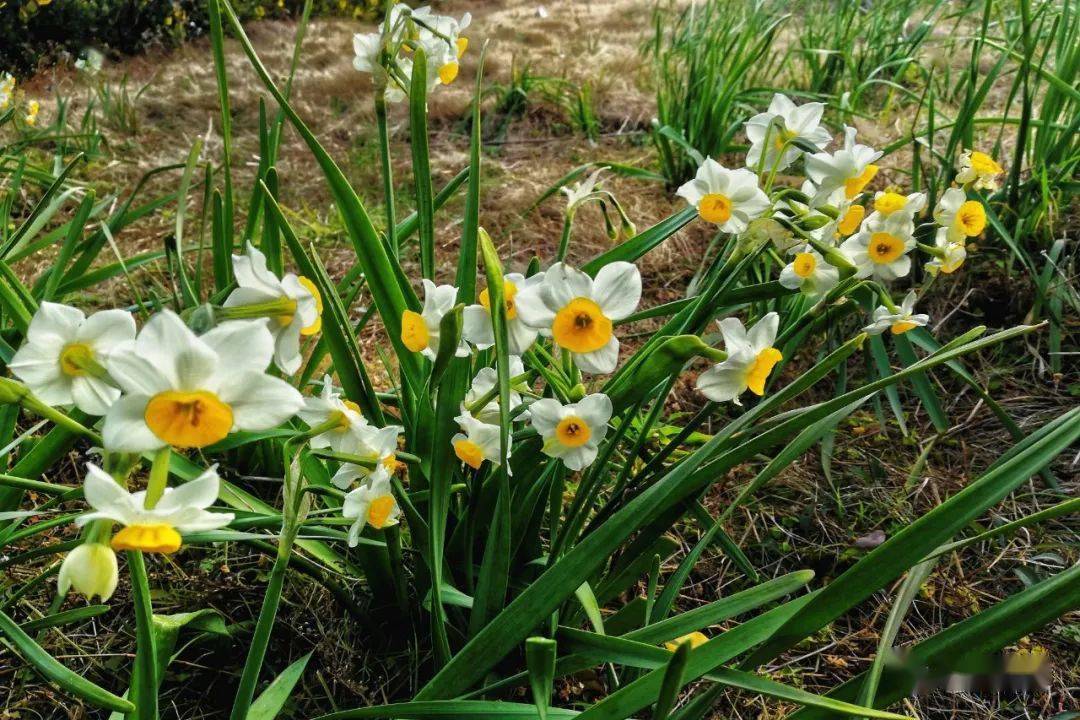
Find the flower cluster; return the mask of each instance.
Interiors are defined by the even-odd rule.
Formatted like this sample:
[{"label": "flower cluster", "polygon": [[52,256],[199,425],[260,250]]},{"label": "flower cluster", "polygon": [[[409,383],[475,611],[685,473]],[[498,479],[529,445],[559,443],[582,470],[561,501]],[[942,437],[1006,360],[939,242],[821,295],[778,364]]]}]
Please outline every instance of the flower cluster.
[{"label": "flower cluster", "polygon": [[415,52],[418,48],[423,50],[428,91],[441,84],[448,85],[456,79],[459,71],[459,62],[467,50],[469,39],[461,34],[471,23],[471,15],[467,13],[459,19],[437,14],[428,6],[413,9],[403,3],[396,3],[387,15],[379,32],[354,35],[354,66],[357,71],[371,74],[376,87],[388,101],[399,102],[407,95],[413,73]]},{"label": "flower cluster", "polygon": [[[317,392],[306,397],[285,378],[297,373],[322,326],[322,296],[312,281],[270,266],[267,256],[248,243],[243,254],[232,257],[236,286],[219,305],[207,304],[181,315],[162,309],[139,327],[125,310],[104,310],[88,316],[75,308],[43,301],[9,367],[42,404],[73,407],[101,420],[104,466],[88,465],[84,492],[92,512],[79,517],[86,543],[66,557],[59,584],[106,598],[116,586],[116,549],[166,554],[180,549],[185,534],[224,528],[234,516],[208,510],[217,500],[220,482],[214,466],[176,488],[167,484],[171,451],[212,448],[237,432],[260,433],[288,424],[290,440],[306,441],[312,453],[338,463],[330,483],[343,492],[342,515],[351,522],[346,541],[355,546],[365,528],[383,530],[399,523],[402,463],[419,461],[402,447],[405,427],[383,423],[381,410],[370,417],[325,375]],[[750,167],[729,169],[710,158],[677,193],[720,231],[739,236],[735,260],[768,248],[778,269],[778,283],[821,304],[868,289],[870,321],[864,332],[900,334],[927,324],[929,316],[915,312],[916,292],[909,291],[898,307],[891,299],[888,284],[911,273],[913,251],[926,252],[931,273],[953,273],[965,259],[965,241],[982,233],[986,220],[984,205],[967,191],[989,187],[1001,169],[978,153],[969,153],[957,180],[965,185],[948,189],[926,219],[927,196],[890,189],[869,193],[881,152],[856,142],[855,130],[847,127],[841,148],[828,153],[829,135],[820,125],[823,107],[817,102],[799,106],[777,94],[768,110],[747,122]],[[460,430],[448,441],[459,462],[476,472],[499,465],[509,474],[513,439],[538,439],[542,453],[576,472],[595,462],[615,409],[611,396],[588,390],[584,382],[617,371],[620,353],[618,326],[636,313],[642,296],[642,275],[632,262],[614,261],[587,272],[560,260],[545,270],[505,274],[496,288],[482,289],[475,304],[453,286],[422,279],[423,301],[400,316],[400,345],[433,368],[450,357],[471,358],[477,371],[454,418]],[[780,315],[770,311],[748,328],[735,316],[718,321],[724,351],[706,349],[718,362],[698,376],[697,388],[710,401],[738,403],[746,391],[761,397],[783,356]],[[465,44],[459,33],[468,23],[397,5],[376,42],[380,59],[391,42],[395,53],[430,45],[443,83],[453,79],[446,65]],[[508,385],[502,394],[491,348],[497,345],[496,316],[505,321]],[[597,193],[598,171],[567,193],[568,213]],[[145,489],[131,492],[126,487],[141,455],[155,457]],[[775,175],[800,163],[807,177],[800,189],[774,187]],[[368,70],[408,68],[407,57],[388,65],[372,61]],[[933,246],[917,240],[935,234]]]},{"label": "flower cluster", "polygon": [[[16,104],[16,80],[10,73],[0,73],[0,113],[6,112]],[[28,127],[35,127],[38,122],[38,117],[41,109],[40,104],[37,100],[27,100],[25,104],[25,113],[22,117],[24,125]]]},{"label": "flower cluster", "polygon": [[[919,192],[907,194],[892,188],[870,194],[866,189],[878,173],[881,151],[857,142],[855,128],[845,127],[843,144],[834,151],[827,150],[832,138],[820,124],[824,106],[813,102],[798,106],[785,96],[776,93],[767,111],[754,116],[744,126],[751,145],[746,158],[748,168],[729,169],[708,157],[700,166],[695,178],[681,186],[677,193],[698,210],[701,219],[714,224],[723,233],[741,233],[753,243],[757,237],[771,239],[779,252],[792,254],[777,279],[786,289],[797,290],[812,299],[823,299],[847,277],[887,284],[910,275],[913,251],[918,248],[928,256],[925,268],[930,275],[956,272],[966,259],[968,239],[979,236],[986,229],[986,206],[977,197],[968,197],[974,190],[995,188],[997,176],[1004,170],[990,157],[977,151],[964,151],[956,179],[960,186],[945,190],[932,212],[932,223],[921,222],[927,205],[927,195]],[[895,334],[926,324],[926,315],[912,315],[916,295],[910,293],[899,308],[883,293],[884,304],[875,309],[868,332],[882,332],[884,318],[896,318],[890,325]],[[775,192],[773,186],[777,173],[788,169],[801,160],[806,179],[798,192]],[[735,361],[729,357],[723,374],[705,382],[714,388],[711,397],[729,399],[740,385],[733,378],[721,391],[714,389],[718,377],[728,378],[727,367]],[[748,364],[745,343],[732,338],[742,359],[739,368]],[[934,244],[918,241],[933,234]],[[742,385],[754,391],[754,383]]]}]

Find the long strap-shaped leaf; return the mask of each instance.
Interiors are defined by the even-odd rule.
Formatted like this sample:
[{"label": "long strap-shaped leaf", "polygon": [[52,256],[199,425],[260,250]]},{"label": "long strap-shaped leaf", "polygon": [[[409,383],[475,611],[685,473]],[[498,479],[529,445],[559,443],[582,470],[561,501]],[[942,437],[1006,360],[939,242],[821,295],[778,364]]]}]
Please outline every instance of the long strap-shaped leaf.
[{"label": "long strap-shaped leaf", "polygon": [[238,40],[260,79],[278,103],[298,133],[308,146],[323,172],[354,247],[358,261],[363,268],[369,287],[403,371],[414,387],[421,387],[419,362],[416,355],[405,347],[401,339],[401,326],[402,314],[406,309],[417,308],[419,304],[411,287],[399,283],[400,268],[395,268],[397,261],[389,256],[365,209],[340,169],[276,86],[254,49],[228,0],[221,0],[221,7]]},{"label": "long strap-shaped leaf", "polygon": [[68,692],[96,706],[120,712],[130,712],[134,710],[134,704],[115,695],[66,668],[44,650],[6,614],[0,611],[0,630],[27,660],[44,676]]}]

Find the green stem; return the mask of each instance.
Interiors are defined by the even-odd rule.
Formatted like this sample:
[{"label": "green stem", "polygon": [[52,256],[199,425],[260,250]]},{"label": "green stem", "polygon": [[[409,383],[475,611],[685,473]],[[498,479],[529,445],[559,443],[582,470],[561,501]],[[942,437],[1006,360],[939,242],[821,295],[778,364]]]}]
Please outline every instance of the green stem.
[{"label": "green stem", "polygon": [[568,247],[575,211],[568,208],[565,214],[561,237],[556,258],[560,263],[565,257],[568,250]]},{"label": "green stem", "polygon": [[143,553],[139,551],[128,551],[127,560],[132,586],[133,600],[136,624],[136,637],[137,647],[134,671],[132,675],[130,694],[135,703],[135,711],[128,714],[128,718],[137,718],[137,720],[156,720],[158,716],[158,701],[157,652],[153,629],[153,615],[150,591]]},{"label": "green stem", "polygon": [[385,211],[386,217],[386,237],[391,256],[395,258],[398,256],[398,243],[395,231],[395,206],[392,168],[387,120],[385,96],[385,89],[380,82],[375,97],[375,107],[376,123],[378,131]]},{"label": "green stem", "polygon": [[153,509],[164,493],[167,486],[171,449],[167,446],[158,450],[154,456],[151,467],[144,503],[145,509]]}]

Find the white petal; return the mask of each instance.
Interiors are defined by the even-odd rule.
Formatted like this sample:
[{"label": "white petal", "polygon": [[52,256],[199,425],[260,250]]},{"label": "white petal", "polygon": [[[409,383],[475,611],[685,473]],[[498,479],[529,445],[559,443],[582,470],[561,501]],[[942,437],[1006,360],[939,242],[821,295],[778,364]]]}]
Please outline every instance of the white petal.
[{"label": "white petal", "polygon": [[[163,375],[169,379],[169,385],[176,388],[189,387],[198,388],[204,378],[197,375],[212,372],[217,359],[174,312],[164,309],[152,317],[139,333],[135,343],[137,354],[153,365]],[[126,344],[122,351],[127,352]]]},{"label": "white petal", "polygon": [[86,463],[87,473],[84,479],[84,498],[91,507],[100,512],[114,513],[118,517],[123,517],[131,507],[131,496],[114,478],[93,463]]},{"label": "white petal", "polygon": [[557,311],[566,305],[572,300],[579,297],[590,298],[594,297],[593,290],[593,280],[585,273],[563,263],[556,263],[545,273],[544,288],[544,298],[550,309]]},{"label": "white petal", "polygon": [[106,353],[118,344],[134,340],[136,336],[136,326],[133,316],[128,312],[121,310],[104,310],[91,315],[80,328],[77,334],[77,340],[90,344],[97,353]]},{"label": "white petal", "polygon": [[144,414],[149,397],[145,395],[124,395],[112,405],[106,415],[102,431],[104,446],[112,452],[140,453],[158,449],[167,444],[156,436],[145,423]]},{"label": "white petal", "polygon": [[225,513],[201,511],[194,511],[186,514],[184,518],[175,524],[176,530],[183,534],[210,531],[227,526],[236,516],[232,513]]},{"label": "white petal", "polygon": [[538,330],[527,325],[518,318],[507,322],[508,336],[508,350],[511,355],[511,359],[524,353],[533,345],[538,335]]},{"label": "white petal", "polygon": [[606,434],[608,422],[613,412],[613,408],[610,398],[602,393],[593,393],[585,397],[575,405],[575,412],[589,427],[592,433],[591,440],[599,442]]},{"label": "white petal", "polygon": [[604,266],[596,275],[593,287],[593,298],[607,317],[613,320],[620,320],[633,313],[640,301],[642,289],[641,275],[637,267],[631,263],[619,261]]},{"label": "white petal", "polygon": [[76,308],[52,302],[42,302],[33,317],[27,331],[27,339],[35,343],[50,343],[65,344],[75,339],[79,328],[85,318],[84,314]]},{"label": "white petal", "polygon": [[546,289],[543,284],[536,284],[520,290],[515,297],[515,305],[519,319],[530,327],[543,329],[550,328],[554,320],[555,311],[551,309],[545,301]]},{"label": "white petal", "polygon": [[88,414],[98,416],[104,416],[109,408],[120,396],[120,390],[101,379],[91,376],[74,377],[71,383],[71,397],[76,407]]},{"label": "white petal", "polygon": [[761,318],[747,334],[747,339],[756,354],[767,348],[771,347],[776,337],[779,321],[779,315],[775,312],[770,312]]},{"label": "white petal", "polygon": [[699,376],[696,385],[699,391],[709,399],[715,402],[725,402],[735,399],[746,389],[745,378],[745,370],[731,367],[725,367],[721,364],[708,369]]},{"label": "white petal", "polygon": [[152,395],[174,387],[174,380],[163,373],[161,368],[151,360],[139,354],[136,343],[125,343],[115,348],[107,359],[107,368],[111,377],[115,380],[126,393]]},{"label": "white petal", "polygon": [[154,509],[164,512],[171,512],[186,508],[204,509],[210,507],[218,498],[220,483],[216,469],[210,467],[196,478],[174,488],[169,488],[163,495]]},{"label": "white petal", "polygon": [[546,437],[552,434],[563,416],[563,407],[557,400],[549,398],[543,398],[533,402],[529,407],[531,418],[531,425],[540,435]]},{"label": "white petal", "polygon": [[301,320],[295,319],[289,326],[283,329],[276,337],[274,347],[274,363],[285,375],[292,375],[301,367],[302,357],[300,350]]},{"label": "white petal", "polygon": [[229,386],[221,388],[219,395],[220,399],[231,407],[233,412],[234,427],[239,430],[258,431],[274,428],[297,413],[303,405],[303,398],[297,390],[283,380],[260,373],[247,371],[234,378]]},{"label": "white petal", "polygon": [[730,354],[748,345],[749,343],[745,328],[740,320],[734,316],[722,319],[718,323],[723,338],[726,351]]},{"label": "white petal", "polygon": [[590,465],[595,459],[598,453],[598,448],[590,443],[576,448],[571,449],[560,457],[567,468],[573,471],[579,471]]},{"label": "white petal", "polygon": [[59,362],[59,356],[62,346],[28,341],[15,353],[8,366],[17,377],[31,387],[31,390],[36,392],[35,385],[46,385],[55,381],[63,375]]},{"label": "white petal", "polygon": [[619,350],[619,341],[613,334],[604,346],[597,350],[587,353],[573,353],[573,359],[575,364],[581,371],[592,374],[607,374],[613,372],[618,364]]},{"label": "white petal", "polygon": [[202,342],[216,354],[220,373],[228,377],[244,371],[262,372],[269,366],[274,353],[274,339],[267,327],[268,319],[257,320],[229,321],[215,327],[201,337]]}]

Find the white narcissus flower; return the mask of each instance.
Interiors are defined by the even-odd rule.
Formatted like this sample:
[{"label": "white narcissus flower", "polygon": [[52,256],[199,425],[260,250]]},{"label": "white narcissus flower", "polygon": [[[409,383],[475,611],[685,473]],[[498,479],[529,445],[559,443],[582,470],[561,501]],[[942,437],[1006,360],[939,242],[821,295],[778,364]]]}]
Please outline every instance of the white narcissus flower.
[{"label": "white narcissus flower", "polygon": [[382,33],[356,33],[353,37],[353,44],[354,54],[353,65],[355,70],[374,75],[381,75],[384,71],[380,61],[383,43]]},{"label": "white narcissus flower", "polygon": [[596,374],[612,373],[618,363],[619,343],[613,331],[613,324],[634,312],[641,298],[641,278],[638,269],[631,263],[619,261],[603,266],[596,275],[595,280],[588,275],[563,263],[556,263],[545,274],[543,282],[517,294],[517,314],[528,325],[549,332],[559,346],[571,352],[574,362],[581,371]]},{"label": "white narcissus flower", "polygon": [[[454,308],[458,292],[457,288],[449,284],[437,285],[427,278],[422,281],[424,289],[424,303],[420,313],[410,310],[404,310],[401,325],[401,339],[406,348],[413,352],[419,352],[431,360],[436,359],[440,344],[440,325],[444,316]],[[469,349],[463,337],[455,351],[457,357],[466,357],[469,353]]]},{"label": "white narcissus flower", "polygon": [[814,298],[823,295],[834,287],[839,281],[839,270],[826,262],[822,255],[815,250],[811,245],[806,245],[781,272],[779,281],[782,286],[789,289],[797,289],[809,297]]},{"label": "white narcissus flower", "polygon": [[59,571],[57,584],[58,590],[62,595],[72,588],[89,600],[96,596],[103,602],[108,601],[116,589],[118,582],[118,565],[116,555],[113,549],[107,545],[97,542],[85,542],[72,550],[65,556]]},{"label": "white narcissus flower", "polygon": [[569,187],[565,185],[559,189],[566,196],[567,202],[567,212],[572,212],[590,195],[597,190],[597,186],[600,179],[600,175],[608,169],[606,166],[601,166],[595,170],[583,180]]},{"label": "white narcissus flower", "polygon": [[471,14],[465,13],[459,20],[449,16],[436,14],[426,5],[412,11],[412,19],[421,25],[419,41],[423,46],[428,59],[429,71],[433,69],[439,83],[447,85],[455,80],[459,71],[459,61],[464,55],[468,46],[468,39],[460,34],[471,24]]},{"label": "white narcissus flower", "polygon": [[976,200],[968,200],[964,191],[959,188],[948,188],[943,194],[933,212],[934,219],[947,233],[947,237],[950,242],[957,243],[963,242],[967,237],[975,237],[982,233],[986,225],[986,212],[982,203]]},{"label": "white narcissus flower", "polygon": [[860,279],[872,277],[884,281],[891,281],[905,276],[910,272],[911,260],[908,254],[915,246],[916,242],[907,226],[887,223],[879,228],[872,227],[867,221],[859,233],[845,241],[839,248],[846,258],[857,268],[855,276]]},{"label": "white narcissus flower", "polygon": [[971,183],[973,188],[993,191],[998,189],[997,177],[1005,171],[991,156],[978,151],[968,150],[962,153],[960,159],[960,168],[955,180],[962,185]]},{"label": "white narcissus flower", "polygon": [[8,109],[14,96],[16,81],[14,77],[5,71],[0,76],[0,111],[4,111]]},{"label": "white narcissus flower", "polygon": [[[511,273],[504,276],[503,288],[507,327],[508,351],[511,355],[521,355],[534,343],[538,334],[538,330],[528,325],[519,317],[517,307],[517,296],[522,292],[541,284],[544,278],[544,273],[539,273],[528,278],[518,273]],[[480,349],[487,349],[494,345],[494,331],[491,319],[489,292],[485,288],[479,295],[480,303],[465,307],[463,311],[462,328],[463,338]]]},{"label": "white narcissus flower", "polygon": [[274,362],[283,373],[292,374],[298,370],[302,361],[300,350],[300,337],[314,335],[321,330],[322,299],[315,285],[309,279],[289,273],[280,279],[268,269],[266,257],[249,242],[243,256],[233,256],[234,273],[239,287],[231,293],[224,303],[224,308],[240,308],[278,302],[284,306],[286,312],[267,319],[267,325],[275,340]]},{"label": "white narcissus flower", "polygon": [[872,323],[864,328],[864,332],[873,335],[878,335],[889,329],[893,335],[903,334],[915,328],[927,325],[930,319],[928,314],[914,314],[914,307],[917,300],[916,292],[912,290],[905,296],[899,309],[879,306],[873,311],[871,319]]},{"label": "white narcissus flower", "polygon": [[[498,378],[496,368],[485,367],[479,370],[473,380],[464,400],[465,404],[470,407],[497,387]],[[497,393],[484,407],[476,409],[473,414],[484,423],[496,424],[500,423],[499,400]],[[510,356],[509,361],[509,376],[511,380],[525,373],[523,364],[519,356]],[[516,386],[511,382],[509,396],[511,412],[521,404],[521,395]],[[526,418],[529,411],[525,410],[518,419]]]},{"label": "white narcissus flower", "polygon": [[388,472],[383,468],[378,468],[364,484],[349,492],[345,497],[341,512],[346,519],[355,519],[348,532],[348,544],[352,548],[358,544],[361,531],[368,525],[380,530],[397,524],[401,512],[393,493]]},{"label": "white narcissus flower", "polygon": [[846,198],[852,200],[861,193],[877,173],[878,167],[872,163],[884,154],[872,148],[855,142],[856,128],[845,126],[845,138],[843,147],[832,153],[823,152],[811,154],[805,158],[806,174],[818,189],[811,201],[811,205],[815,207],[825,202],[836,191],[842,189]]},{"label": "white narcissus flower", "polygon": [[228,525],[235,516],[231,513],[213,513],[206,510],[218,499],[219,479],[215,466],[208,469],[194,479],[174,488],[165,488],[162,495],[151,508],[146,507],[147,491],[130,493],[99,467],[87,462],[87,474],[84,481],[84,497],[94,511],[77,517],[76,524],[81,526],[93,520],[112,520],[124,526],[112,539],[111,546],[114,550],[134,550],[156,553],[172,553],[180,548],[182,534],[218,529]]},{"label": "white narcissus flower", "polygon": [[[485,423],[473,416],[463,404],[461,408],[461,414],[455,419],[462,431],[454,435],[451,442],[457,458],[474,469],[479,469],[486,459],[494,465],[501,465],[500,427],[496,424]],[[508,437],[508,455],[510,442]]]},{"label": "white narcissus flower", "polygon": [[759,396],[764,395],[766,381],[774,366],[783,359],[781,352],[773,347],[780,321],[777,313],[771,312],[763,316],[748,332],[738,318],[731,317],[718,321],[728,358],[704,372],[697,378],[697,387],[707,398],[716,402],[732,401],[737,405],[741,404],[739,397],[747,389]]},{"label": "white narcissus flower", "polygon": [[535,401],[530,406],[531,424],[544,440],[542,452],[548,456],[561,459],[568,469],[578,472],[592,463],[598,454],[598,446],[607,433],[607,424],[613,412],[613,407],[609,396],[594,392],[576,403],[562,405],[555,399],[546,398]]},{"label": "white narcissus flower", "polygon": [[745,163],[750,169],[759,166],[767,135],[769,146],[765,154],[764,170],[768,172],[775,164],[778,170],[784,170],[801,155],[803,150],[790,143],[777,163],[778,153],[785,143],[799,138],[823,151],[831,141],[831,134],[819,124],[825,107],[821,102],[811,102],[798,106],[783,94],[775,93],[767,111],[753,116],[745,125],[746,134],[751,144]]},{"label": "white narcissus flower", "polygon": [[721,232],[736,234],[745,231],[752,220],[762,216],[771,204],[769,198],[759,187],[757,175],[746,168],[732,170],[724,167],[711,158],[707,158],[697,170],[695,178],[682,185],[676,194],[698,209],[699,216],[704,220],[717,225]]},{"label": "white narcissus flower", "polygon": [[365,423],[356,433],[350,436],[350,442],[344,445],[340,452],[362,458],[371,463],[374,467],[351,463],[343,463],[331,480],[337,488],[346,489],[352,485],[354,481],[365,478],[380,469],[393,472],[397,465],[396,455],[399,436],[405,431],[402,426],[390,425],[381,428]]},{"label": "white narcissus flower", "polygon": [[348,448],[355,446],[359,441],[358,434],[369,424],[363,417],[359,407],[355,402],[343,398],[334,388],[329,375],[325,375],[323,382],[323,389],[318,397],[308,397],[304,399],[304,406],[298,413],[298,417],[313,428],[326,425],[332,422],[336,423],[332,428],[310,438],[309,444],[313,448],[329,448],[336,452],[348,452]]},{"label": "white narcissus flower", "polygon": [[54,406],[74,405],[90,415],[104,415],[121,394],[110,379],[105,366],[109,353],[118,346],[133,339],[136,333],[135,322],[130,314],[121,310],[105,310],[87,317],[77,308],[50,302],[42,302],[30,323],[25,342],[10,360],[9,368],[44,403]]},{"label": "white narcissus flower", "polygon": [[274,341],[263,320],[226,322],[197,337],[176,314],[166,309],[152,317],[134,340],[118,345],[106,359],[109,373],[125,393],[107,412],[103,429],[104,446],[111,452],[143,453],[167,446],[182,448],[200,448],[221,441],[233,430],[256,431],[272,429],[294,415],[303,405],[303,396],[287,382],[264,373],[274,354]]},{"label": "white narcissus flower", "polygon": [[935,246],[942,254],[933,257],[926,263],[925,267],[930,273],[941,272],[947,274],[951,274],[960,268],[966,260],[967,254],[966,244],[963,240],[957,241],[950,240],[948,230],[940,227],[935,234]]}]

